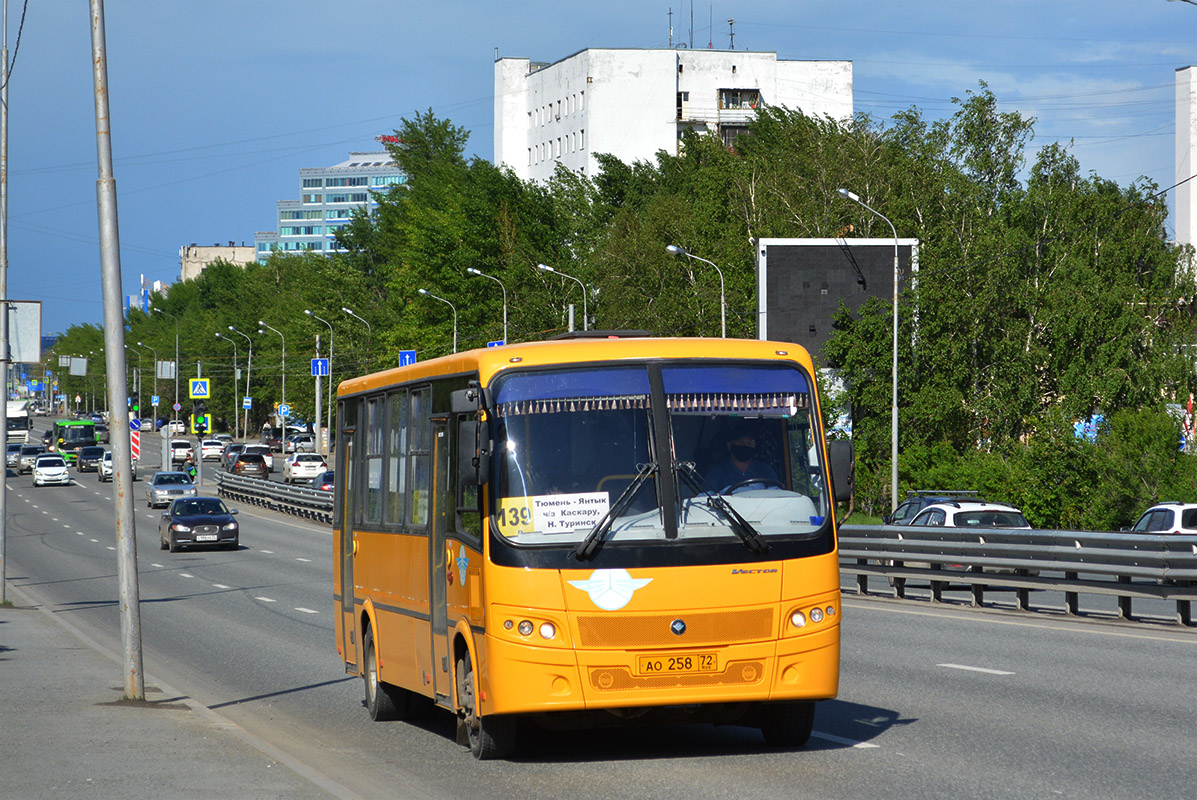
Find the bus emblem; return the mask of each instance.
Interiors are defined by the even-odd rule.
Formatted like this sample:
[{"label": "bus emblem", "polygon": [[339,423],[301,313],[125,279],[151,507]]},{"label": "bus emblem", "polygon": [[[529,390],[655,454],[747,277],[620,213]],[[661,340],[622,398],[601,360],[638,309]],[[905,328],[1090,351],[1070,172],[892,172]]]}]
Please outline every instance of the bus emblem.
[{"label": "bus emblem", "polygon": [[592,602],[601,609],[611,611],[621,609],[629,603],[635,591],[647,585],[652,579],[635,579],[625,569],[600,569],[592,572],[589,578],[585,580],[567,581],[572,586],[588,593]]},{"label": "bus emblem", "polygon": [[685,633],[687,629],[686,623],[680,619],[676,619],[670,624],[670,629],[674,634],[679,636]]}]

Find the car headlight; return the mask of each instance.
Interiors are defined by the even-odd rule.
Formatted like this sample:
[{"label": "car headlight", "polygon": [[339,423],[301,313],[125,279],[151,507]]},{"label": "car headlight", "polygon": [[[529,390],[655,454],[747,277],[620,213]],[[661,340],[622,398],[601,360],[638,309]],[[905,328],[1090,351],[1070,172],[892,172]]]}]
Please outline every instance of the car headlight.
[{"label": "car headlight", "polygon": [[184,524],[180,523],[172,523],[171,528],[174,531],[182,533],[187,533],[191,531],[190,527]]},{"label": "car headlight", "polygon": [[234,522],[230,522],[222,526],[222,530],[229,531],[234,531],[238,529],[238,523]]}]

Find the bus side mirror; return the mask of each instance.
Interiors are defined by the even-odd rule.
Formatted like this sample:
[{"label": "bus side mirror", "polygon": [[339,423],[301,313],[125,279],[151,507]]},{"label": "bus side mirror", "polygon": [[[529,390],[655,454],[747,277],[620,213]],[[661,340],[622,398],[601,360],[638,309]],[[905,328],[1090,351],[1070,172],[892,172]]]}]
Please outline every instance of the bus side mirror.
[{"label": "bus side mirror", "polygon": [[479,437],[486,432],[486,426],[473,419],[461,419],[458,427],[457,466],[458,486],[482,486],[489,480],[490,446],[489,440]]},{"label": "bus side mirror", "polygon": [[835,440],[827,443],[829,464],[833,493],[835,502],[846,502],[850,500],[854,492],[855,475],[854,470],[854,447],[851,440]]},{"label": "bus side mirror", "polygon": [[450,405],[452,413],[457,414],[469,414],[476,413],[481,406],[482,393],[480,389],[476,387],[471,387],[466,389],[454,391],[450,393]]}]

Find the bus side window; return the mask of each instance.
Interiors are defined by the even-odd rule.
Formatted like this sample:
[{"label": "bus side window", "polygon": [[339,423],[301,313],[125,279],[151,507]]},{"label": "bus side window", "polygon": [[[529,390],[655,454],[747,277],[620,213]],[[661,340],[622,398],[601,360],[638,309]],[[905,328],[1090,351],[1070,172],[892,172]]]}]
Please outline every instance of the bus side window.
[{"label": "bus side window", "polygon": [[[456,529],[458,533],[463,534],[477,541],[481,547],[481,492],[479,486],[458,481],[456,485]],[[462,414],[457,417],[458,424],[454,429],[454,436],[462,437],[466,429],[473,430],[476,423],[474,416]],[[465,458],[456,442],[449,452],[461,458]],[[450,468],[450,475],[456,476],[458,471],[455,465]]]}]

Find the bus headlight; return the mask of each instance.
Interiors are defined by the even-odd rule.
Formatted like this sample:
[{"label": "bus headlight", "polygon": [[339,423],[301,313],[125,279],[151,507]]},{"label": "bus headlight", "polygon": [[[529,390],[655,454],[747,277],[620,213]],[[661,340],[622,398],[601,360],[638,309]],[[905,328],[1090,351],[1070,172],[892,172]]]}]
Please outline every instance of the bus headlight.
[{"label": "bus headlight", "polygon": [[524,636],[528,636],[532,634],[534,626],[532,622],[528,620],[522,620],[518,625],[517,631]]},{"label": "bus headlight", "polygon": [[810,618],[812,622],[817,623],[821,622],[823,618],[823,610],[817,607],[810,610]]},{"label": "bus headlight", "polygon": [[801,628],[805,626],[806,622],[806,618],[802,611],[794,611],[792,614],[790,619],[791,623],[794,627]]},{"label": "bus headlight", "polygon": [[556,636],[556,630],[554,625],[549,622],[545,622],[540,625],[539,632],[543,639],[550,640]]}]

